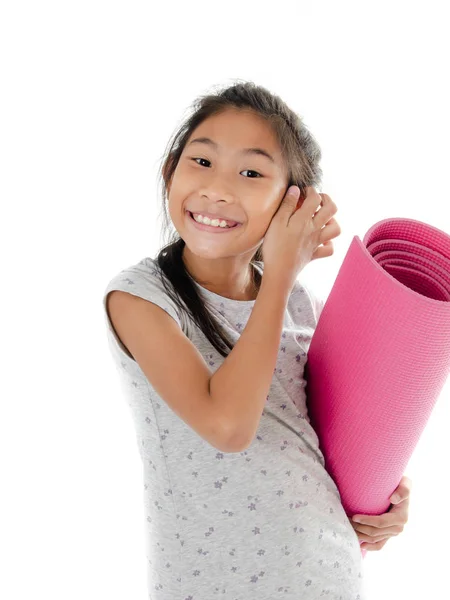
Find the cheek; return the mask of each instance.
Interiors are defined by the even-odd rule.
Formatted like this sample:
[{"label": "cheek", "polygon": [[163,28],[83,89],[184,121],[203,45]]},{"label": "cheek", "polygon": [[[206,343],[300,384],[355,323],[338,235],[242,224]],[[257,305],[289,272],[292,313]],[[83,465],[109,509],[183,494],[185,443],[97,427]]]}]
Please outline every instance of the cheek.
[{"label": "cheek", "polygon": [[184,221],[185,217],[185,213],[181,203],[175,200],[172,194],[169,199],[167,208],[169,215],[170,220],[171,220],[174,227],[179,231],[185,225]]},{"label": "cheek", "polygon": [[261,231],[266,231],[270,224],[277,209],[273,205],[269,205],[265,210],[259,210],[258,213],[251,215],[251,219],[252,227]]},{"label": "cheek", "polygon": [[269,213],[269,215],[265,214],[266,215],[253,216],[247,224],[247,228],[246,235],[247,239],[253,244],[257,244],[262,241],[266,234],[271,222],[272,217]]},{"label": "cheek", "polygon": [[167,207],[167,211],[171,220],[174,221],[174,216],[176,219],[176,215],[174,215],[174,205],[172,201],[171,197],[168,198]]}]

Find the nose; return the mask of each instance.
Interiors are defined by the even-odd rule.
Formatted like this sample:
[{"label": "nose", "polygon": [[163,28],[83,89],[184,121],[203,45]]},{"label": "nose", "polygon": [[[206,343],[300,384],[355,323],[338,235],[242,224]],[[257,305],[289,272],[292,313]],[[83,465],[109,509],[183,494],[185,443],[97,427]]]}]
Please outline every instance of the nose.
[{"label": "nose", "polygon": [[222,201],[233,202],[234,196],[230,185],[225,179],[225,177],[216,176],[210,178],[208,184],[203,184],[200,188],[199,192],[201,196],[207,197],[210,201],[215,202]]}]

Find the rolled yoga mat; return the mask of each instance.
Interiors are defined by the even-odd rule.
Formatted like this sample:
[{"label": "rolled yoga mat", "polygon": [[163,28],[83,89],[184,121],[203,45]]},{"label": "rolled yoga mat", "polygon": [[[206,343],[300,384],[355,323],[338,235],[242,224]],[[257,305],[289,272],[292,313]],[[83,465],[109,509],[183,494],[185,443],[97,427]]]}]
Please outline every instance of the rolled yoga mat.
[{"label": "rolled yoga mat", "polygon": [[311,425],[317,433],[326,468],[338,487],[344,509],[349,519],[355,514],[381,515],[390,508],[389,498],[399,483],[450,372],[450,236],[430,225],[404,217],[381,220],[369,229],[362,241],[354,236],[323,309],[311,341],[305,370],[307,402]]}]

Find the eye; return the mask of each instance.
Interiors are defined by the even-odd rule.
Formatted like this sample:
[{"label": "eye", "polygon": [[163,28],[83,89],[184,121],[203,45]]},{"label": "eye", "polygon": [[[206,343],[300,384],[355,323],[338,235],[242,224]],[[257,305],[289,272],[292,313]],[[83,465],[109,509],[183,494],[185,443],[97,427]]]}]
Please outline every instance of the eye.
[{"label": "eye", "polygon": [[[259,178],[263,176],[259,173],[253,170],[247,170],[249,169],[245,170],[243,170],[249,172],[256,173],[257,177],[246,177],[249,178]],[[209,163],[210,161],[206,160],[208,159],[198,158],[193,158],[190,160],[196,161],[201,160],[199,161],[204,161]],[[199,164],[198,162],[197,164]]]}]

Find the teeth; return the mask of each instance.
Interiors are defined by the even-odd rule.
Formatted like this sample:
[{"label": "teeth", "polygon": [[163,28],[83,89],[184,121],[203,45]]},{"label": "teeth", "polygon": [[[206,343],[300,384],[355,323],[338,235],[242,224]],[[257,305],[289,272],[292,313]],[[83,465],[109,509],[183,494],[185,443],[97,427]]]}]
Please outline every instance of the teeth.
[{"label": "teeth", "polygon": [[202,215],[193,215],[196,221],[207,225],[224,228],[229,228],[225,220],[215,219],[211,220],[207,217],[203,217]]}]

